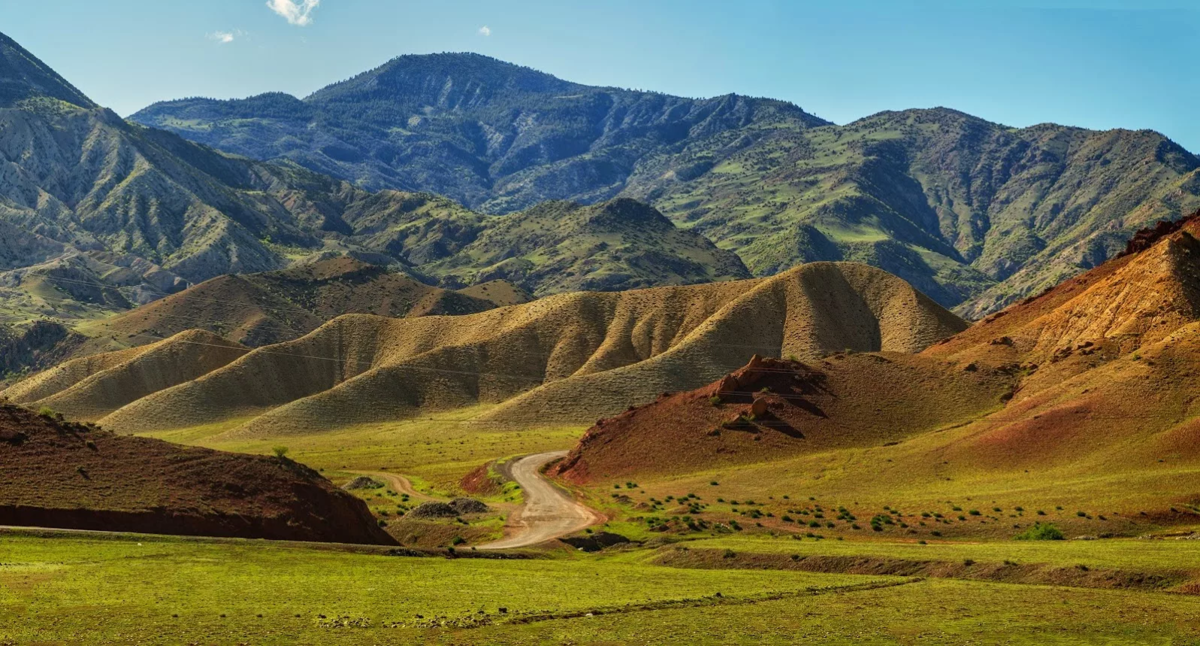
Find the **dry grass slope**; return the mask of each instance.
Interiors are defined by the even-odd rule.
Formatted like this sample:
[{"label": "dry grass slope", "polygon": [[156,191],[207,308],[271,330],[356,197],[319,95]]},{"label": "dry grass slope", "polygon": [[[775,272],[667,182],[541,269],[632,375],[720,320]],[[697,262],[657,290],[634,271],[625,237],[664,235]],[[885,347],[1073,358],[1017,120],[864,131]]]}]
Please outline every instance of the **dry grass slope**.
[{"label": "dry grass slope", "polygon": [[964,323],[902,281],[878,269],[851,263],[812,263],[772,278],[612,293],[573,293],[466,316],[393,319],[362,315],[341,316],[301,339],[260,349],[202,377],[136,401],[101,420],[121,432],[140,432],[205,424],[251,414],[261,415],[232,434],[258,437],[333,429],[349,423],[390,420],[427,410],[454,408],[479,402],[504,404],[490,411],[479,423],[516,426],[588,422],[652,398],[660,391],[696,388],[738,367],[754,354],[790,355],[810,359],[840,350],[914,352],[965,327]]},{"label": "dry grass slope", "polygon": [[[201,330],[189,330],[149,346],[130,358],[89,376],[65,389],[32,402],[33,407],[48,407],[74,420],[95,421],[127,404],[158,391],[194,379],[226,365],[248,352],[246,347]],[[127,352],[118,352],[118,356],[125,356]]]},{"label": "dry grass slope", "polygon": [[[367,313],[393,317],[475,313],[496,307],[499,302],[487,297],[451,291],[423,284],[406,275],[348,257],[337,257],[284,270],[239,276],[231,275],[218,277],[109,320],[102,326],[103,334],[122,342],[139,344],[194,328],[200,328],[255,347],[299,338],[340,314]],[[514,298],[499,285],[488,289],[503,299]]]}]

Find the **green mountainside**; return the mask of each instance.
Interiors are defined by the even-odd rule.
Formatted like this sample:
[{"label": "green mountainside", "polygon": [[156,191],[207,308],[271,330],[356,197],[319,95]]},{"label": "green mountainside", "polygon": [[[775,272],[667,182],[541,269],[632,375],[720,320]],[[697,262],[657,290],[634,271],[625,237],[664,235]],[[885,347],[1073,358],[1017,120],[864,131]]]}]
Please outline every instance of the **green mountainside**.
[{"label": "green mountainside", "polygon": [[771,130],[742,137],[726,134],[695,142],[681,152],[642,162],[625,193],[651,202],[679,224],[691,227],[739,254],[756,275],[774,274],[804,261],[855,260],[878,266],[902,277],[943,304],[958,305],[958,312],[974,319],[1101,263],[1123,248],[1132,232],[1158,219],[1173,219],[1200,206],[1200,160],[1163,136],[1152,131],[1092,131],[1048,124],[1015,130],[944,108],[882,113],[844,126],[819,128],[801,133]]},{"label": "green mountainside", "polygon": [[755,275],[769,275],[810,260],[859,260],[887,269],[967,316],[977,317],[1108,259],[1134,230],[1160,218],[1172,218],[1200,204],[1199,159],[1160,134],[1149,131],[1093,131],[1053,125],[1014,129],[946,109],[884,112],[844,126],[831,125],[787,103],[732,95],[703,100],[580,85],[471,53],[404,57],[300,99],[278,93],[233,101],[190,99],[154,104],[130,118],[214,147],[260,159],[284,158],[366,188],[393,188],[442,194],[483,212],[509,213],[549,199],[593,203],[620,195],[647,201],[680,226],[700,232],[723,249],[734,251]]},{"label": "green mountainside", "polygon": [[219,149],[259,159],[288,158],[314,170],[351,181],[366,189],[389,188],[437,193],[488,213],[516,211],[546,200],[602,201],[620,194],[636,163],[648,155],[669,151],[687,141],[756,124],[782,124],[799,129],[828,124],[788,103],[732,95],[699,101],[655,93],[592,87],[566,82],[546,74],[474,54],[441,54],[425,56],[402,56],[378,68],[318,91],[304,100],[277,93],[230,101],[191,99],[155,104],[130,117],[133,121],[168,130]]},{"label": "green mountainside", "polygon": [[86,108],[96,108],[95,104],[76,88],[6,35],[0,33],[0,107],[9,107],[24,100],[42,97],[54,99]]},{"label": "green mountainside", "polygon": [[548,202],[521,212],[491,218],[492,225],[459,252],[446,259],[421,268],[451,284],[466,285],[498,279],[506,280],[540,295],[569,291],[615,291],[660,286],[749,278],[750,274],[736,254],[718,248],[702,236],[680,229],[654,208],[632,199],[622,198],[590,207],[568,202]]},{"label": "green mountainside", "polygon": [[[148,303],[216,276],[279,270],[295,263],[342,255],[393,268],[435,284],[443,279],[457,288],[473,283],[472,276],[487,273],[480,282],[508,275],[526,292],[698,282],[748,275],[738,260],[697,233],[680,230],[647,206],[638,212],[657,227],[653,238],[615,229],[602,230],[586,217],[545,230],[540,225],[509,225],[509,217],[536,223],[542,210],[529,217],[481,215],[445,198],[387,190],[373,193],[285,160],[266,162],[228,155],[161,130],[129,122],[96,105],[13,41],[0,36],[0,261],[0,323],[26,323],[44,318],[65,320],[98,318]],[[518,246],[522,255],[519,272],[496,256]],[[564,240],[591,241],[589,247],[554,249]],[[590,273],[615,277],[604,282],[587,278]],[[610,250],[586,257],[601,242]],[[520,237],[507,242],[500,231]],[[470,245],[472,255],[455,257]]]}]

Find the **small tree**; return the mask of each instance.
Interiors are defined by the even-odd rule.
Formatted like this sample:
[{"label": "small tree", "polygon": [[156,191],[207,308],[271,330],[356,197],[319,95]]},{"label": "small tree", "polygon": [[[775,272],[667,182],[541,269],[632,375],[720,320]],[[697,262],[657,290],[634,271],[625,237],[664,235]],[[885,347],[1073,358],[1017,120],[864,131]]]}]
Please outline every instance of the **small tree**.
[{"label": "small tree", "polygon": [[1051,524],[1036,523],[1035,525],[1016,537],[1016,540],[1064,540],[1065,536],[1058,528]]},{"label": "small tree", "polygon": [[273,453],[277,458],[284,459],[289,451],[288,447],[284,446],[277,446],[272,448]]}]

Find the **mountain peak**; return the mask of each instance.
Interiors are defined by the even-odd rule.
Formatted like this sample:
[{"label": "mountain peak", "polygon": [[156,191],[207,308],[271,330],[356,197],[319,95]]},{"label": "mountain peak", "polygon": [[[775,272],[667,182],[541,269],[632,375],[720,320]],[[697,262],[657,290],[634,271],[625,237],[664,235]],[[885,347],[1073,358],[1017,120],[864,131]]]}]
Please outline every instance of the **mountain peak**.
[{"label": "mountain peak", "polygon": [[98,107],[89,98],[37,58],[9,37],[0,32],[0,107],[10,107],[21,101],[32,98],[47,97],[57,99],[84,108],[90,109]]},{"label": "mountain peak", "polygon": [[405,97],[408,101],[417,100],[427,105],[455,106],[465,101],[476,103],[507,92],[537,93],[569,90],[577,86],[546,73],[479,54],[469,53],[439,53],[435,54],[399,56],[376,68],[319,90],[304,100],[317,103],[362,98]]}]

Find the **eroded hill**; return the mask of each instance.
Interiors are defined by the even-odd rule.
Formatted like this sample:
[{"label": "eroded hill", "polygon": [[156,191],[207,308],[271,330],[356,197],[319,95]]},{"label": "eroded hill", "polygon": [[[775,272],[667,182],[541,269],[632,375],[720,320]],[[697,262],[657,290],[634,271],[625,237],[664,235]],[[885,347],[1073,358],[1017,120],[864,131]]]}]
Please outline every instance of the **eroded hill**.
[{"label": "eroded hill", "polygon": [[[467,314],[494,308],[499,304],[489,299],[430,286],[396,271],[343,256],[272,272],[221,276],[126,313],[110,318],[91,326],[95,338],[90,344],[100,349],[105,338],[114,343],[144,344],[192,329],[203,329],[246,345],[257,347],[300,337],[339,315],[350,313],[367,313],[393,317]],[[496,286],[503,300],[514,299],[513,293]]]},{"label": "eroded hill", "polygon": [[900,280],[875,268],[847,263],[813,263],[771,278],[609,293],[576,293],[549,297],[525,304],[465,316],[394,319],[364,315],[341,316],[300,339],[261,348],[201,377],[131,402],[100,421],[119,432],[137,432],[191,426],[248,417],[253,418],[232,434],[258,437],[331,430],[351,424],[407,418],[424,410],[450,409],[480,403],[497,404],[477,424],[516,426],[578,423],[613,413],[665,391],[695,388],[741,365],[754,353],[790,355],[810,359],[840,350],[914,352],[965,327],[963,322]]},{"label": "eroded hill", "polygon": [[[879,497],[890,491],[953,491],[954,481],[976,482],[979,489],[1037,487],[1031,472],[1073,483],[1080,492],[1100,490],[1123,505],[1144,505],[1179,522],[1193,496],[1186,474],[1200,464],[1200,427],[1195,393],[1200,383],[1200,221],[1196,216],[1139,233],[1121,257],[996,314],[914,356],[898,358],[887,354],[837,355],[815,362],[760,361],[698,390],[661,398],[593,426],[558,472],[579,482],[702,471],[733,463],[762,462],[750,472],[765,478],[772,462],[792,470],[805,468],[785,461],[798,455],[810,456],[809,469],[830,449],[858,449],[837,454],[845,461],[824,486],[848,486],[858,478],[857,495]],[[1129,485],[1109,491],[1117,479]]]},{"label": "eroded hill", "polygon": [[234,454],[199,448],[187,448],[152,439],[121,436],[89,426],[37,415],[18,406],[4,405],[0,407],[0,524],[7,525],[193,535],[378,544],[395,544],[378,525],[362,501],[338,489],[313,470],[285,459]]}]

